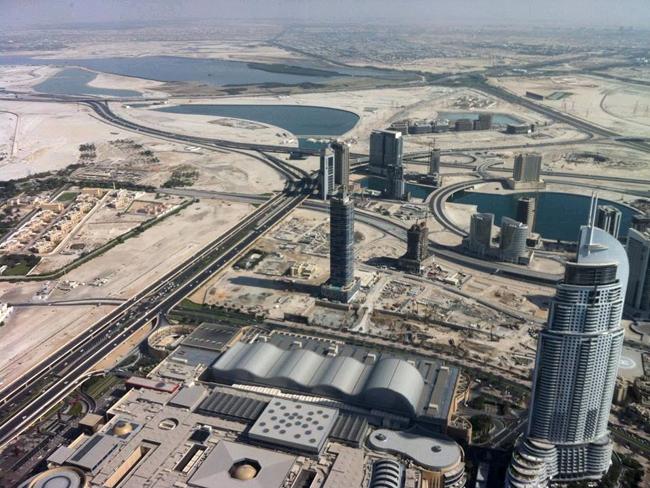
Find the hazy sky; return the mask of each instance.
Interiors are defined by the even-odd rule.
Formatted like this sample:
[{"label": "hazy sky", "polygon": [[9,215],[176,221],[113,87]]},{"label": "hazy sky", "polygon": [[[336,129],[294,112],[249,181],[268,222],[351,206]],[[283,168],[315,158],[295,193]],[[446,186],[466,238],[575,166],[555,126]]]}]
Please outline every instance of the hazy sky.
[{"label": "hazy sky", "polygon": [[137,21],[197,18],[203,19],[212,18],[218,19],[241,18],[256,20],[269,19],[342,21],[357,22],[367,19],[377,20],[396,19],[402,23],[411,22],[436,24],[459,23],[506,25],[513,23],[555,25],[599,25],[650,27],[650,0],[228,0],[0,0],[0,24],[52,23],[71,22]]}]

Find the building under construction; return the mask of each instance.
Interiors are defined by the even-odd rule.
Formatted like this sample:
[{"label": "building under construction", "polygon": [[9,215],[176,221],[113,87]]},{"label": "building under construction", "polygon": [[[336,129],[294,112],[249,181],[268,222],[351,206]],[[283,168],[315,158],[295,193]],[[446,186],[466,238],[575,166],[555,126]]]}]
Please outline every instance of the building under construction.
[{"label": "building under construction", "polygon": [[413,224],[407,232],[407,251],[403,256],[399,258],[399,264],[402,269],[410,273],[421,274],[422,264],[429,256],[429,244],[428,239],[429,231],[425,221],[419,223]]}]

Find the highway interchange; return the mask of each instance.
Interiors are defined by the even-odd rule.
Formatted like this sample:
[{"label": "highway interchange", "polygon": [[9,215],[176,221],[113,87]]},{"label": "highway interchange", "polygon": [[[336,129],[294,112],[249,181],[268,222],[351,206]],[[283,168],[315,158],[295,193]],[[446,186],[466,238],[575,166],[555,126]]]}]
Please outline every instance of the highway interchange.
[{"label": "highway interchange", "polygon": [[[176,305],[192,291],[234,260],[262,235],[305,200],[313,190],[313,184],[309,182],[295,191],[285,191],[266,201],[236,226],[205,247],[198,253],[100,320],[69,343],[45,359],[20,378],[5,387],[0,393],[0,447],[4,446],[27,428],[83,382],[92,371],[93,366],[107,356],[116,348],[139,330]],[[305,177],[304,173],[287,167],[282,169],[289,180],[296,181]]]},{"label": "highway interchange", "polygon": [[[93,371],[93,367],[134,334],[172,308],[214,274],[228,265],[269,229],[301,204],[310,209],[326,211],[325,203],[306,199],[314,190],[314,177],[267,153],[288,151],[287,146],[263,145],[182,135],[137,124],[115,115],[105,101],[90,99],[73,99],[91,107],[99,118],[107,123],[130,131],[168,140],[183,142],[216,150],[243,152],[270,165],[286,177],[287,185],[283,192],[269,199],[260,196],[223,194],[224,198],[245,201],[255,199],[262,204],[243,221],[147,288],[122,304],[59,350],[47,357],[17,380],[5,386],[0,392],[0,447],[4,446],[25,430],[81,384]],[[548,108],[486,83],[480,83],[477,88],[497,97],[540,113],[556,121],[566,123],[584,132],[586,141],[597,135],[641,151],[650,152],[650,143],[637,140],[622,140],[621,135]],[[548,284],[556,283],[559,277],[503,263],[485,261],[460,254],[451,247],[431,244],[434,252],[445,259],[461,265],[492,273],[498,272],[516,278]],[[458,235],[465,235],[463,231],[444,215],[444,202],[451,193],[467,186],[468,181],[442,189],[433,195],[431,202],[432,214],[444,227]],[[405,236],[405,228],[385,218],[369,212],[357,211],[357,220],[403,240]],[[485,167],[473,184],[500,180],[491,177]],[[70,102],[70,97],[38,97],[23,98],[41,101]],[[416,160],[424,154],[411,154],[406,159]],[[621,179],[601,176],[597,178],[616,182]],[[554,176],[565,177],[556,172]]]}]

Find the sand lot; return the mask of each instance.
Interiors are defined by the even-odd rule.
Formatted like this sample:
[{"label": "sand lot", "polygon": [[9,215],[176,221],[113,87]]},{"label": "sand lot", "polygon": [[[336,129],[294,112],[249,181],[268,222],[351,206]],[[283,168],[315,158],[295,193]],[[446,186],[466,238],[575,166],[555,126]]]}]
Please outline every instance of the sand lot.
[{"label": "sand lot", "polygon": [[164,83],[159,81],[136,78],[101,72],[97,74],[96,78],[89,82],[87,86],[101,88],[131,90],[140,91],[143,97],[152,97],[156,98],[165,96],[165,92],[160,90]]},{"label": "sand lot", "polygon": [[47,78],[58,72],[59,68],[48,66],[22,66],[0,65],[0,88],[13,91],[22,91],[27,92],[31,91],[31,87],[43,81]]},{"label": "sand lot", "polygon": [[[204,189],[254,192],[263,193],[282,189],[284,179],[273,169],[261,162],[242,154],[212,151],[138,135],[113,127],[98,120],[88,108],[74,104],[4,101],[0,101],[0,154],[7,153],[7,157],[0,161],[0,179],[16,179],[42,172],[62,169],[78,161],[78,145],[92,141],[98,148],[98,163],[125,163],[125,156],[107,143],[119,139],[131,139],[151,149],[159,160],[159,164],[148,167],[134,168],[148,173],[140,182],[156,186],[162,185],[169,177],[174,168],[181,165],[189,165],[199,170],[197,187]],[[10,155],[14,134],[16,138],[15,151]]]},{"label": "sand lot", "polygon": [[302,59],[301,55],[277,47],[255,42],[255,33],[264,37],[263,31],[256,29],[250,29],[243,40],[230,40],[225,42],[215,41],[136,41],[132,40],[124,41],[116,40],[112,42],[86,42],[52,52],[32,52],[23,54],[46,59],[79,59],[113,57],[146,56],[178,56],[198,58],[210,58],[230,60],[265,62],[275,62]]},{"label": "sand lot", "polygon": [[212,200],[204,200],[189,207],[178,214],[172,216],[138,236],[128,240],[85,265],[70,272],[63,279],[72,280],[83,283],[88,283],[96,279],[108,279],[107,283],[101,287],[80,286],[68,292],[56,291],[51,295],[51,299],[72,299],[101,297],[128,298],[192,255],[238,222],[254,208],[250,205]]},{"label": "sand lot", "polygon": [[[49,301],[101,298],[116,298],[127,299],[160,277],[241,220],[253,207],[246,204],[225,202],[214,200],[206,200],[195,204],[95,259],[70,272],[55,283],[48,284],[53,290],[48,297]],[[51,350],[60,346],[109,311],[112,307],[39,307],[35,306],[17,310],[0,329],[0,368],[12,363],[12,370],[0,370],[0,375],[9,380],[9,374],[18,374],[33,365],[41,356],[31,353],[35,350]],[[0,301],[11,303],[43,302],[33,296],[43,287],[43,283],[16,283],[0,282]],[[78,282],[78,287],[66,291],[58,287],[69,281]],[[102,286],[90,286],[95,279],[107,280]],[[20,363],[14,363],[11,358],[24,357]]]},{"label": "sand lot", "polygon": [[[128,104],[116,103],[111,103],[110,107],[117,115],[142,125],[193,136],[216,138],[241,142],[255,142],[263,144],[283,144],[294,147],[297,143],[294,137],[281,128],[260,124],[243,127],[243,125],[230,126],[224,123],[217,123],[225,119],[210,116],[178,114],[157,111],[158,105],[145,108],[135,108]],[[227,103],[240,103],[229,98]],[[201,103],[213,103],[214,101],[201,100]],[[184,102],[178,100],[179,104]]]},{"label": "sand lot", "polygon": [[627,136],[650,136],[650,87],[625,83],[593,76],[559,76],[547,78],[503,78],[492,81],[519,95],[524,95],[527,90],[548,96],[554,92],[565,92],[570,95],[558,100],[546,99],[540,102],[555,109],[589,121]]},{"label": "sand lot", "polygon": [[[254,272],[229,269],[226,273],[216,276],[194,292],[189,298],[198,303],[212,303],[237,305],[253,307],[273,308],[277,296],[292,298],[293,292],[284,292],[276,289],[271,293],[264,287],[273,287],[270,280],[275,280],[279,278],[266,276],[258,272],[265,266],[259,265]],[[397,257],[404,253],[405,249],[404,243],[372,227],[356,223],[355,228],[355,254],[357,263],[362,263],[373,257],[382,257],[386,256]],[[311,278],[307,281],[311,284],[317,286],[324,282],[329,275],[329,260],[327,255],[318,255],[295,250],[280,250],[284,241],[275,238],[285,226],[281,225],[255,244],[255,248],[269,253],[280,252],[286,262],[301,262],[315,265],[315,271]],[[299,222],[304,231],[317,228],[327,229],[329,218],[327,213],[303,209],[297,209],[284,222]],[[305,307],[305,295],[295,305],[299,308]],[[257,280],[260,286],[253,286]],[[309,297],[306,302],[314,302]],[[286,303],[281,308],[286,310]]]},{"label": "sand lot", "polygon": [[[524,120],[545,126],[549,122],[539,115],[499,100],[495,100],[473,90],[438,87],[412,87],[321,93],[309,93],[278,97],[235,97],[194,100],[178,98],[169,101],[170,105],[193,103],[207,104],[278,105],[305,105],[330,107],[354,112],[361,118],[352,130],[342,136],[351,144],[353,152],[368,152],[369,133],[375,129],[388,127],[392,122],[408,118],[435,118],[440,111],[454,111],[453,102],[460,97],[475,96],[486,98],[489,105],[485,110],[512,114]],[[112,110],[124,117],[147,126],[158,126],[186,134],[250,142],[286,145],[296,145],[296,138],[284,129],[268,125],[256,124],[262,127],[247,127],[243,124],[237,124],[237,120],[200,115],[174,114],[156,111],[157,106],[136,108],[118,103],[111,103]],[[475,132],[440,134],[425,136],[410,136],[406,138],[406,150],[420,150],[435,140],[444,149],[454,147],[458,148],[520,144],[535,144],[537,140],[526,136],[507,136],[494,131],[483,131],[479,134]],[[550,127],[542,127],[539,142],[578,140],[585,137],[580,133],[562,125],[557,124]]]},{"label": "sand lot", "polygon": [[[121,137],[128,137],[128,133],[107,125],[94,118],[87,108],[71,104],[7,101],[0,100],[0,110],[15,113],[18,117],[16,135],[15,150],[12,157],[0,162],[0,178],[4,180],[21,178],[37,173],[61,169],[78,161],[78,145],[91,141],[104,141]],[[0,142],[13,138],[13,128],[8,124],[2,124],[0,135]]]},{"label": "sand lot", "polygon": [[[606,175],[616,177],[650,179],[650,157],[645,153],[629,148],[607,142],[593,143],[539,148],[533,150],[542,154],[543,158],[543,170],[586,175]],[[496,167],[512,168],[515,154],[523,151],[507,151],[498,152],[499,157],[504,163]],[[614,182],[606,183],[600,182],[609,186],[624,188],[626,185],[621,182]],[[598,161],[588,155],[597,155],[606,159]],[[502,177],[505,173],[497,172]],[[643,189],[636,185],[636,189]]]}]

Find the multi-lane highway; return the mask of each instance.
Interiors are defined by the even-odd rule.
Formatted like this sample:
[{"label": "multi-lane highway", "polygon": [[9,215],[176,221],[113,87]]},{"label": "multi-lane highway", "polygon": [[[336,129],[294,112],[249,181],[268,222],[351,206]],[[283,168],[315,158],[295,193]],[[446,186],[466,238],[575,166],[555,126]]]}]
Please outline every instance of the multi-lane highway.
[{"label": "multi-lane highway", "polygon": [[479,179],[469,180],[461,182],[451,185],[442,187],[438,189],[431,194],[430,203],[433,217],[445,228],[449,231],[461,237],[467,236],[466,231],[457,225],[447,217],[444,207],[447,200],[450,196],[457,192],[480,184],[494,182],[501,182],[501,179],[483,177]]},{"label": "multi-lane highway", "polygon": [[[106,122],[113,125],[136,132],[161,138],[184,142],[195,145],[207,145],[213,147],[244,150],[254,150],[266,152],[280,152],[285,153],[298,148],[277,145],[273,145],[252,143],[238,142],[227,140],[184,135],[161,130],[151,127],[141,125],[119,116],[112,111],[106,101],[96,101],[95,100],[82,102],[94,110],[96,114]],[[300,151],[317,153],[317,151],[302,150]]]},{"label": "multi-lane highway", "polygon": [[515,94],[503,88],[488,83],[484,81],[477,84],[475,79],[476,88],[486,93],[510,103],[524,107],[530,110],[541,114],[555,121],[565,123],[586,133],[616,140],[618,143],[643,152],[650,152],[650,143],[643,141],[630,140],[613,131],[591,123],[583,119],[578,118],[537,103],[530,99]]},{"label": "multi-lane highway", "polygon": [[[497,261],[490,261],[469,256],[459,252],[456,247],[430,242],[430,250],[435,255],[449,262],[468,268],[491,274],[498,274],[525,281],[547,285],[555,285],[561,276],[534,270],[527,268]],[[355,212],[355,221],[372,227],[399,240],[406,242],[407,236],[407,228],[379,214],[358,209]],[[189,188],[182,189],[159,189],[160,192],[195,198],[214,198],[247,203],[259,203],[265,198],[258,195],[193,189]],[[301,205],[305,208],[325,213],[329,211],[328,204],[319,200],[307,200]],[[476,182],[480,183],[484,181],[477,178]]]},{"label": "multi-lane highway", "polygon": [[[205,247],[201,251],[116,309],[12,383],[0,391],[0,448],[19,434],[73,390],[85,379],[95,365],[136,332],[181,301],[186,296],[237,257],[271,227],[304,201],[313,190],[313,183],[309,180],[303,180],[295,191],[282,193],[270,199],[229,231]],[[284,168],[294,181],[305,176],[303,172]]]},{"label": "multi-lane highway", "polygon": [[[234,259],[280,219],[303,202],[313,190],[313,179],[303,171],[297,170],[278,158],[252,151],[286,152],[292,149],[285,146],[252,144],[177,134],[137,124],[116,115],[104,101],[87,100],[82,102],[91,107],[99,117],[108,123],[131,131],[165,139],[212,148],[244,153],[267,163],[286,176],[288,184],[283,193],[267,201],[231,230],[218,238],[198,253],[141,292],[118,307],[68,344],[48,357],[20,378],[5,387],[0,393],[0,446],[4,445],[27,428],[83,381],[95,365],[136,332],[178,303],[187,295]],[[501,263],[488,262],[462,255],[452,249],[432,244],[434,252],[448,260],[489,272],[498,272],[518,278],[552,284],[558,277]],[[486,83],[480,88],[493,95],[543,114],[555,120],[569,124],[587,133],[613,139],[620,138],[618,134],[543,106]],[[403,240],[405,231],[403,227],[370,213],[359,211],[356,219]],[[457,190],[453,185],[437,193],[432,200],[433,213],[460,236],[465,232],[446,219],[443,209],[445,197]],[[637,141],[618,141],[622,144],[644,151],[650,151],[650,144]],[[309,202],[306,207],[325,210],[322,203]],[[482,178],[475,182],[496,181],[481,173]]]}]

